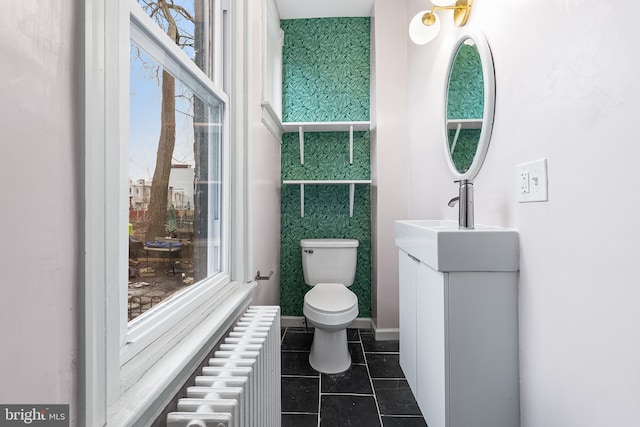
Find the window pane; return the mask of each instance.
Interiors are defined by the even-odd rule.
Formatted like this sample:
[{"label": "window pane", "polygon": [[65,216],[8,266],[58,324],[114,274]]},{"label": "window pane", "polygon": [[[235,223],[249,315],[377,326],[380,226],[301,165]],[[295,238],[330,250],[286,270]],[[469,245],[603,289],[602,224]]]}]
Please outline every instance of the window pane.
[{"label": "window pane", "polygon": [[221,149],[222,135],[220,103],[211,104],[204,101],[181,82],[165,71],[139,48],[132,43],[130,59],[130,77],[129,194],[130,227],[129,270],[129,320],[161,302],[176,292],[215,274],[220,271],[221,191]]},{"label": "window pane", "polygon": [[163,30],[171,39],[175,41],[196,64],[202,70],[211,78],[212,74],[212,44],[211,35],[215,33],[212,28],[213,23],[211,1],[199,0],[138,0],[138,3],[142,8]]}]

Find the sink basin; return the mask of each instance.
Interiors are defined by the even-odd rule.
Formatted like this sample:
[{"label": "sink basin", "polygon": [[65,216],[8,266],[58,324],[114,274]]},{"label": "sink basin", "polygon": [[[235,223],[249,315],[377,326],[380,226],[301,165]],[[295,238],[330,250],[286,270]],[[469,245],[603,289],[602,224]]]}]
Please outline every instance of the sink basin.
[{"label": "sink basin", "polygon": [[457,271],[517,271],[519,267],[519,236],[516,230],[476,224],[473,230],[459,229],[457,222],[444,220],[402,220],[395,222],[395,238],[396,246],[436,270],[444,272]]}]

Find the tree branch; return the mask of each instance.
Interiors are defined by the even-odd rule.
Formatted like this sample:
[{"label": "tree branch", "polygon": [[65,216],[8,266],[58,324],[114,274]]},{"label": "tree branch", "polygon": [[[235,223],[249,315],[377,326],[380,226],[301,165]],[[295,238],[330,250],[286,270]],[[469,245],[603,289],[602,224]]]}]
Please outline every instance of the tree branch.
[{"label": "tree branch", "polygon": [[183,7],[179,5],[172,5],[172,9],[176,10],[176,11],[186,19],[192,22],[196,22],[195,21],[192,15]]}]

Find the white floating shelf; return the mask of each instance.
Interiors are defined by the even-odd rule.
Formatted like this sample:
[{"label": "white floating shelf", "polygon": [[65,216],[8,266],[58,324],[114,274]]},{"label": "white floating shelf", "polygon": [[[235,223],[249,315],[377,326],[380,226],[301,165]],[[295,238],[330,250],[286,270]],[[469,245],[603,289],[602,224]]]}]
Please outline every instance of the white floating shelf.
[{"label": "white floating shelf", "polygon": [[371,184],[373,180],[284,180],[282,184],[299,184],[320,185],[346,184]]},{"label": "white floating shelf", "polygon": [[474,118],[470,119],[451,119],[447,120],[447,129],[454,129],[458,128],[463,129],[481,129],[483,121],[483,118]]},{"label": "white floating shelf", "polygon": [[355,122],[288,122],[282,124],[285,132],[299,132],[300,156],[300,163],[304,165],[304,132],[330,132],[334,131],[343,132],[349,132],[349,152],[350,164],[353,164],[353,131],[366,131],[370,129],[371,122],[367,121],[357,121]]},{"label": "white floating shelf", "polygon": [[450,149],[451,155],[454,152],[461,129],[481,129],[483,120],[481,119],[448,119],[447,122],[447,129],[457,129],[452,143]]},{"label": "white floating shelf", "polygon": [[346,121],[344,122],[282,122],[285,132],[295,132],[299,131],[299,127],[303,127],[303,131],[308,132],[327,132],[338,131],[347,132],[350,130],[350,126],[353,126],[353,131],[365,131],[370,130],[371,121]]},{"label": "white floating shelf", "polygon": [[283,180],[284,185],[291,184],[300,185],[301,217],[304,217],[304,189],[305,185],[330,185],[347,184],[350,186],[349,203],[350,208],[348,216],[353,217],[354,197],[356,184],[371,184],[372,180]]}]

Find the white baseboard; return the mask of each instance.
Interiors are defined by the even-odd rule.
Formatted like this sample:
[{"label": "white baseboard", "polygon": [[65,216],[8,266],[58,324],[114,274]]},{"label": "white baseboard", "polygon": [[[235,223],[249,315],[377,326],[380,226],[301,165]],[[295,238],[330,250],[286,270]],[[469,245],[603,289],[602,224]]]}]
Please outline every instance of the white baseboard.
[{"label": "white baseboard", "polygon": [[[304,316],[282,316],[280,321],[282,327],[305,327]],[[354,322],[348,328],[367,329],[372,329],[372,318],[356,318]]]},{"label": "white baseboard", "polygon": [[379,328],[374,330],[375,332],[375,337],[376,341],[380,341],[399,340],[399,328]]},{"label": "white baseboard", "polygon": [[399,328],[378,328],[375,322],[372,319],[371,324],[373,331],[374,329],[375,340],[380,341],[399,340]]},{"label": "white baseboard", "polygon": [[[351,328],[364,329],[370,329],[374,331],[375,339],[377,341],[399,340],[399,328],[378,328],[372,318],[357,318],[349,327]],[[281,316],[281,327],[305,327],[304,316]]]}]

